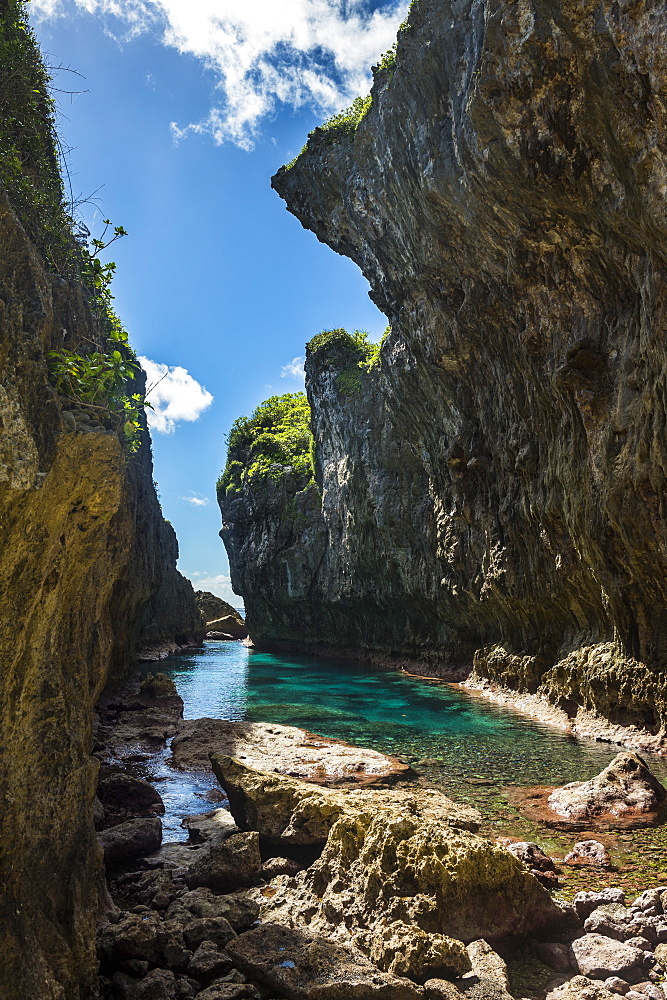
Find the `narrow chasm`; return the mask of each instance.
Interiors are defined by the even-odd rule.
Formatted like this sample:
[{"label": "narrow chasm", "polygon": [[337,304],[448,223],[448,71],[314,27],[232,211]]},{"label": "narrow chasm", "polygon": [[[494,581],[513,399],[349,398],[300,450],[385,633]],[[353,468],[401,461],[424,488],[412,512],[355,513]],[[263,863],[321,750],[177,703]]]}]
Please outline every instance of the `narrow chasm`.
[{"label": "narrow chasm", "polygon": [[[177,571],[178,543],[154,488],[145,375],[111,302],[113,266],[98,256],[125,231],[83,238],[63,188],[49,79],[21,0],[0,1],[0,668],[0,1000],[600,1000],[667,1000],[667,660],[665,491],[667,244],[665,117],[667,8],[651,1],[413,0],[394,46],[374,68],[373,91],[311,132],[303,150],[271,183],[303,226],[359,266],[389,324],[378,344],[361,330],[321,330],[305,347],[305,391],[272,396],[233,424],[217,492],[233,587],[245,610],[193,586]],[[204,409],[213,396],[196,383]]]}]

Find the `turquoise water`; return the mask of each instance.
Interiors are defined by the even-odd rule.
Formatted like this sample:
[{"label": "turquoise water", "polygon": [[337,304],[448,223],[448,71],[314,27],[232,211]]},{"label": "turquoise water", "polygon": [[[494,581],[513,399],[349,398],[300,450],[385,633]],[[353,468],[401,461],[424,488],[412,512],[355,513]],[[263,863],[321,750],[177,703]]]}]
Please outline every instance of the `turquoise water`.
[{"label": "turquoise water", "polygon": [[[499,792],[506,785],[557,785],[594,776],[618,753],[618,746],[580,740],[515,713],[470,696],[455,687],[357,663],[311,657],[273,655],[250,651],[238,642],[208,642],[203,650],[162,660],[159,669],[172,677],[184,702],[184,718],[206,717],[272,722],[298,726],[316,733],[390,753],[412,764],[423,782],[441,788],[460,801],[466,801],[499,815],[513,812]],[[203,810],[202,795],[216,784],[212,777],[193,782],[170,778],[166,753],[162,792],[167,804],[167,829],[177,831],[182,815]],[[667,778],[666,760],[652,756],[649,763],[658,777]]]}]

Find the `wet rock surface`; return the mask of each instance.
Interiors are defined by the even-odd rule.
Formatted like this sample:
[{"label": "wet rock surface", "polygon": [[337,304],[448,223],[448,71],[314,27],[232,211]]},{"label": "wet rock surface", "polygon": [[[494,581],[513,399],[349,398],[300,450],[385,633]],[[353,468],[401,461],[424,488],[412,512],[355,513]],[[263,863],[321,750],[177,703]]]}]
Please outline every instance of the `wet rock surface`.
[{"label": "wet rock surface", "polygon": [[210,755],[222,754],[234,757],[251,767],[286,774],[321,784],[358,784],[385,783],[411,774],[411,768],[393,757],[368,749],[364,749],[316,735],[295,727],[271,724],[213,719],[199,719],[183,722],[172,743],[172,761],[178,768],[210,770]]}]

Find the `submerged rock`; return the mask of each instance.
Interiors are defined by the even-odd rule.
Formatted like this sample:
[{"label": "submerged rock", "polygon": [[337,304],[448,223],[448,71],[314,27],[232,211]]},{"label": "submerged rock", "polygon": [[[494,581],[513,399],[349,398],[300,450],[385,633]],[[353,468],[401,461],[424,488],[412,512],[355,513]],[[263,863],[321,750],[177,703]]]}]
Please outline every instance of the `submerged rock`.
[{"label": "submerged rock", "polygon": [[178,768],[210,770],[210,755],[226,754],[236,758],[251,767],[286,774],[321,784],[359,784],[386,783],[412,773],[411,768],[394,757],[370,749],[355,747],[344,742],[318,736],[296,727],[273,724],[203,718],[183,722],[171,745],[173,763]]},{"label": "submerged rock", "polygon": [[667,794],[664,788],[649,770],[644,760],[637,754],[624,752],[618,755],[600,774],[586,782],[572,782],[554,791],[548,798],[549,808],[563,818],[576,821],[598,819],[602,817],[615,817],[623,820],[646,817],[648,822],[654,819]]},{"label": "submerged rock", "polygon": [[572,865],[588,865],[596,867],[607,868],[612,867],[611,857],[605,846],[598,841],[590,839],[576,843],[571,851],[564,857],[564,863]]}]

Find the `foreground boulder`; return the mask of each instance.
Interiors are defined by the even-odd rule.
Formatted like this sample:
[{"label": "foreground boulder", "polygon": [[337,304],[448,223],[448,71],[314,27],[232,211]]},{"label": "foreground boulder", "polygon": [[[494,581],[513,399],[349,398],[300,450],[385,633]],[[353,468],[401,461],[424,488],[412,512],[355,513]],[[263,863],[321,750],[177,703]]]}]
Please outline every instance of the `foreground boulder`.
[{"label": "foreground boulder", "polygon": [[117,861],[137,856],[150,854],[160,847],[162,840],[162,826],[161,821],[158,817],[133,819],[97,833],[98,841],[103,850],[105,862]]},{"label": "foreground boulder", "polygon": [[301,778],[320,784],[358,784],[387,783],[412,773],[411,768],[394,757],[370,749],[354,747],[346,743],[315,735],[297,727],[272,724],[202,718],[183,722],[177,735],[172,742],[172,760],[176,768],[210,770],[210,755],[230,755],[251,767]]},{"label": "foreground boulder", "polygon": [[160,815],[164,815],[165,809],[160,793],[148,782],[119,771],[108,774],[101,778],[98,784],[97,795],[104,810],[104,824],[108,826],[126,819]]},{"label": "foreground boulder", "polygon": [[357,790],[346,791],[322,788],[290,776],[259,770],[234,757],[218,754],[211,758],[211,766],[228,797],[232,815],[240,828],[258,830],[266,841],[275,845],[324,845],[333,826],[342,815],[362,809],[402,810],[427,820],[432,820],[449,826],[476,831],[481,824],[481,816],[476,810],[459,805],[440,792],[425,789]]},{"label": "foreground boulder", "polygon": [[187,868],[185,878],[187,885],[192,889],[199,887],[208,887],[217,892],[224,892],[240,886],[248,886],[257,882],[261,877],[262,862],[259,849],[259,835],[255,832],[236,833],[228,837],[224,835],[208,843],[198,852],[196,860]]},{"label": "foreground boulder", "polygon": [[638,982],[643,978],[646,956],[642,950],[597,933],[587,933],[582,937],[575,939],[571,945],[577,967],[583,976],[604,980],[615,975],[628,982]]},{"label": "foreground boulder", "polygon": [[381,972],[358,952],[311,935],[306,932],[268,923],[239,937],[230,943],[227,950],[236,966],[258,983],[292,1000],[400,1000],[417,1000],[422,995],[420,990],[410,981]]},{"label": "foreground boulder", "polygon": [[472,811],[458,806],[441,793],[423,789],[357,790],[347,792],[316,787],[290,777],[255,771],[232,758],[213,757],[213,769],[229,795],[231,810],[239,826],[258,830],[266,841],[286,845],[325,845],[319,860],[293,878],[279,876],[271,885],[276,894],[261,899],[264,918],[299,927],[307,918],[310,931],[353,941],[370,953],[377,931],[395,922],[406,926],[418,941],[422,932],[468,941],[484,938],[490,941],[536,935],[565,923],[564,913],[527,869],[512,854],[472,833],[479,820]]},{"label": "foreground boulder", "polygon": [[645,762],[638,754],[625,752],[618,755],[600,774],[586,782],[572,782],[554,791],[548,798],[549,808],[563,818],[578,821],[613,817],[625,820],[644,819],[649,822],[655,819],[660,806],[664,801],[667,793],[662,785],[650,771]]}]

